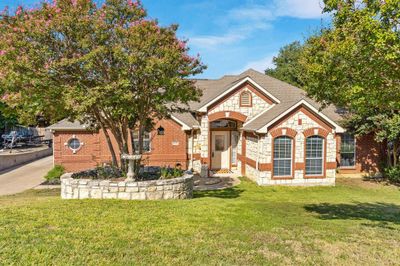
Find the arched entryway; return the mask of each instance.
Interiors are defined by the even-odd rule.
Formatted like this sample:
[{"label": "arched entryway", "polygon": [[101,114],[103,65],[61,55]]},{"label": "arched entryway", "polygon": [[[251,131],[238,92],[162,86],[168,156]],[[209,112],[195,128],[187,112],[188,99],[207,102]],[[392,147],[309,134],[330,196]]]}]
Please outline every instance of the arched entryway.
[{"label": "arched entryway", "polygon": [[240,138],[239,128],[241,128],[243,123],[247,117],[241,113],[233,112],[220,112],[210,115],[209,118],[210,123],[209,126],[210,132],[209,136],[210,158],[209,163],[210,161],[209,169],[215,171],[229,171],[237,169],[238,159],[238,146]]}]

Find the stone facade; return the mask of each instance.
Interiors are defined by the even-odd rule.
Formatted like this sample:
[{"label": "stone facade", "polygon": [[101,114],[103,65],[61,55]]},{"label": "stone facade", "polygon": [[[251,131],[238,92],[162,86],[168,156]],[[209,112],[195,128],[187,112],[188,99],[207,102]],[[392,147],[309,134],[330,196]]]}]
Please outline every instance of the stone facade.
[{"label": "stone facade", "polygon": [[[271,104],[267,102],[252,91],[248,87],[251,85],[248,85],[237,91],[237,92],[233,95],[214,108],[209,111],[209,114],[211,114],[222,111],[233,111],[241,113],[247,116],[248,120],[259,114],[267,109],[271,107]],[[246,107],[240,106],[240,94],[244,91],[251,92],[252,102],[252,106]]]},{"label": "stone facade", "polygon": [[62,199],[112,199],[135,200],[157,200],[180,199],[188,199],[193,197],[193,175],[187,175],[183,177],[165,180],[142,181],[138,182],[134,181],[118,181],[102,180],[80,179],[72,179],[70,173],[62,175],[61,180],[61,195]]},{"label": "stone facade", "polygon": [[245,172],[248,177],[254,180],[260,185],[335,185],[336,168],[328,168],[328,166],[336,164],[336,143],[335,134],[330,131],[324,139],[325,143],[324,173],[322,177],[314,178],[306,177],[304,173],[305,153],[305,138],[304,133],[306,130],[318,128],[326,131],[321,121],[314,119],[301,110],[299,110],[286,118],[273,129],[293,129],[296,135],[293,139],[294,150],[294,154],[293,158],[294,162],[292,168],[293,174],[293,178],[274,178],[272,173],[273,161],[272,151],[273,147],[273,142],[274,136],[270,133],[266,134],[260,137],[258,145],[258,158],[257,153],[256,137],[247,136],[246,141],[246,157],[252,160],[256,161],[260,164],[268,165],[270,170],[259,170],[259,168],[246,164]]}]

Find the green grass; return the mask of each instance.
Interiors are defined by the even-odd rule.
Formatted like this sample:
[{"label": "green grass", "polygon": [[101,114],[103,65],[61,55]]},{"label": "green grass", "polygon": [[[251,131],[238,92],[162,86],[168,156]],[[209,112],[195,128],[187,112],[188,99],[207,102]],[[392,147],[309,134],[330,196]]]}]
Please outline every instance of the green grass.
[{"label": "green grass", "polygon": [[0,197],[0,264],[110,265],[145,264],[176,265],[231,265],[290,264],[301,265],[320,264],[387,265],[400,264],[400,193],[399,188],[361,182],[343,181],[335,187],[294,188],[288,187],[259,187],[244,179],[239,186],[221,191],[197,192],[192,200],[174,201],[63,200],[59,199],[59,190],[31,191],[12,196]]}]

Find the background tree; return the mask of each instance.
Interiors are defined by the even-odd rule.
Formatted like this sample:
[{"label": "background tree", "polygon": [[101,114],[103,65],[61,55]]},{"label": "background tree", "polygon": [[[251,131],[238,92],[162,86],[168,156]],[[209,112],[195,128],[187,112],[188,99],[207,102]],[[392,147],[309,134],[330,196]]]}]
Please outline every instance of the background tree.
[{"label": "background tree", "polygon": [[354,0],[325,0],[325,12],[331,12],[333,16],[332,27],[321,31],[320,35],[311,37],[306,43],[300,60],[303,70],[302,81],[308,94],[324,104],[334,104],[349,111],[348,124],[357,126],[352,128],[359,134],[374,133],[378,141],[387,141],[393,155],[389,163],[397,165],[399,138],[398,134],[392,134],[400,128],[398,117],[400,109],[400,20],[400,0],[389,0],[385,1],[375,0],[358,1]]},{"label": "background tree", "polygon": [[[162,27],[154,20],[147,19],[145,11],[140,3],[127,0],[108,0],[99,8],[91,0],[60,0],[51,4],[44,2],[39,9],[31,10],[18,9],[14,17],[6,15],[1,19],[8,41],[0,41],[0,47],[3,51],[2,83],[10,94],[19,95],[19,104],[27,97],[37,99],[51,105],[59,100],[66,110],[69,117],[90,124],[93,129],[101,128],[108,139],[110,134],[116,139],[118,147],[114,147],[108,140],[110,150],[114,158],[117,149],[121,154],[143,153],[143,131],[152,127],[156,119],[166,118],[173,112],[187,110],[187,102],[199,99],[200,92],[187,77],[200,73],[204,68],[199,59],[189,56],[185,41],[177,39],[176,34],[177,26]],[[132,130],[140,130],[139,139],[140,146],[137,151],[130,148]]]},{"label": "background tree", "polygon": [[295,41],[283,47],[279,50],[279,54],[273,58],[273,63],[275,66],[275,68],[269,68],[265,70],[265,74],[269,75],[278,79],[289,83],[294,86],[301,87],[304,85],[301,80],[301,72],[302,74],[301,66],[299,62],[300,57],[302,52],[302,46],[299,41]]}]

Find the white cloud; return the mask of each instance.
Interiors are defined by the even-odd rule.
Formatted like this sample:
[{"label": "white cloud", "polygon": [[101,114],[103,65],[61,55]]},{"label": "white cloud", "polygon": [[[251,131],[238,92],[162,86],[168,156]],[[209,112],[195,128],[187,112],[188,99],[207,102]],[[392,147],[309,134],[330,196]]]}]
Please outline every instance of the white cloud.
[{"label": "white cloud", "polygon": [[248,38],[252,34],[256,31],[262,29],[267,29],[271,27],[271,25],[267,23],[261,22],[254,22],[256,23],[248,24],[246,23],[233,28],[232,30],[225,34],[219,36],[217,35],[205,35],[195,36],[189,39],[189,44],[194,46],[203,48],[208,49],[213,49],[221,45],[227,45],[235,43]]},{"label": "white cloud", "polygon": [[242,20],[271,21],[276,19],[280,17],[290,17],[304,19],[313,19],[322,17],[323,4],[322,0],[275,0],[271,3],[267,3],[263,5],[250,5],[235,9],[228,12],[228,17]]},{"label": "white cloud", "polygon": [[249,62],[241,69],[235,72],[234,74],[239,74],[251,68],[258,71],[263,72],[268,68],[273,68],[274,66],[273,61],[273,57],[276,55],[274,54],[276,53],[265,56],[264,58],[254,61]]},{"label": "white cloud", "polygon": [[259,5],[255,5],[253,6],[252,6],[241,8],[230,10],[228,13],[228,18],[230,18],[238,20],[250,20],[254,21],[273,20],[274,16],[270,9],[269,9],[264,6]]},{"label": "white cloud", "polygon": [[276,11],[276,15],[279,17],[285,17],[283,16],[305,19],[313,19],[322,17],[323,4],[321,0],[275,0],[274,3]]},{"label": "white cloud", "polygon": [[189,39],[189,43],[195,46],[206,48],[212,48],[219,45],[224,45],[233,43],[240,40],[244,39],[245,37],[244,35],[232,33],[230,33],[220,36],[206,35],[193,37]]}]

